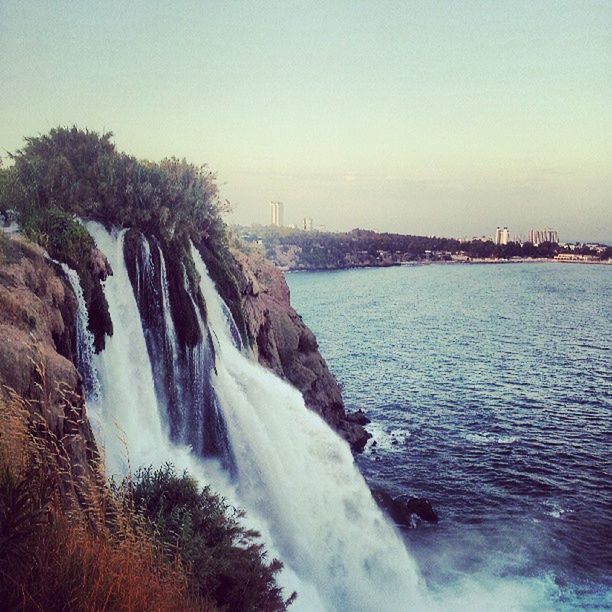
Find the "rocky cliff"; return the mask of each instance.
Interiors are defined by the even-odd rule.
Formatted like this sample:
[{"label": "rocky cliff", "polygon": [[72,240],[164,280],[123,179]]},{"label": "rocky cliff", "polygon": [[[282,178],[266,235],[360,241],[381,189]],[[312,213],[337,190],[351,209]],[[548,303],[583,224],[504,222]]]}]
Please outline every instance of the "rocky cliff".
[{"label": "rocky cliff", "polygon": [[81,380],[74,365],[76,299],[58,266],[45,257],[42,249],[17,236],[10,237],[0,234],[0,403],[20,401],[29,414],[32,425],[54,450],[53,455],[63,471],[69,471],[63,485],[74,489],[74,483],[97,475],[97,453],[94,439],[85,412]]},{"label": "rocky cliff", "polygon": [[[36,405],[56,438],[66,441],[66,450],[79,474],[90,470],[95,457],[95,445],[87,420],[83,420],[84,406],[81,380],[74,366],[76,300],[58,266],[44,256],[43,250],[21,237],[0,235],[0,335],[4,340],[0,345],[0,395],[6,399],[10,390]],[[355,451],[361,450],[369,437],[359,416],[347,415],[339,386],[320,353],[315,336],[291,306],[289,290],[282,271],[256,252],[246,253],[242,248],[232,248],[230,263],[223,268],[212,266],[211,271],[222,291],[258,361],[301,390],[308,407],[319,414],[348,441]]]},{"label": "rocky cliff", "polygon": [[370,436],[363,427],[363,417],[359,414],[352,415],[346,413],[340,388],[319,351],[315,336],[291,305],[289,289],[282,271],[257,252],[246,253],[243,249],[233,248],[232,254],[237,266],[237,279],[244,324],[254,352],[260,363],[291,383],[302,392],[307,406],[319,414],[346,439],[354,450],[361,451]]}]

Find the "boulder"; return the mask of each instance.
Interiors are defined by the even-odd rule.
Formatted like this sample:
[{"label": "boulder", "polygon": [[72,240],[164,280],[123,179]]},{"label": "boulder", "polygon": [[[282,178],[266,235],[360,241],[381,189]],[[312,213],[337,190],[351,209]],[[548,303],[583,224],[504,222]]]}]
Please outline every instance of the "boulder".
[{"label": "boulder", "polygon": [[355,423],[364,426],[370,423],[371,421],[366,415],[363,409],[358,409],[357,411],[350,413],[346,413],[346,420],[352,423]]},{"label": "boulder", "polygon": [[415,526],[415,517],[427,522],[435,524],[440,520],[430,501],[425,498],[410,497],[406,495],[402,495],[395,497],[383,490],[374,488],[372,494],[379,507],[384,510],[387,514],[396,524],[410,528]]}]

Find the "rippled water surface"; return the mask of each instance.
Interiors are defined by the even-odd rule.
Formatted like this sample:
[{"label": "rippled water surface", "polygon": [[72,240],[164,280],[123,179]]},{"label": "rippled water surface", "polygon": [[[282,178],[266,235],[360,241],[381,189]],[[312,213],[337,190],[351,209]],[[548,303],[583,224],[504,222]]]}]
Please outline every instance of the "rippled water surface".
[{"label": "rippled water surface", "polygon": [[[438,526],[420,524],[405,535],[431,589],[453,587],[501,593],[519,605],[541,607],[543,600],[552,608],[603,608],[612,604],[612,267],[568,264],[493,264],[487,265],[433,265],[287,275],[294,305],[316,334],[324,356],[341,384],[348,409],[364,408],[373,422],[369,427],[375,441],[357,461],[369,481],[397,494],[405,493],[430,498],[442,518]],[[538,605],[530,603],[531,589],[541,594]]]}]

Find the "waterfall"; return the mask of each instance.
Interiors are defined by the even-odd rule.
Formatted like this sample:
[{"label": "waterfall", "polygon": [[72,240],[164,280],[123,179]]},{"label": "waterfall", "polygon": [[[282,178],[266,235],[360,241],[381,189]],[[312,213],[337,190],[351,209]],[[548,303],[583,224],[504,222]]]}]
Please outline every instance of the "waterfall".
[{"label": "waterfall", "polygon": [[100,388],[97,371],[93,361],[94,351],[94,340],[93,335],[89,329],[89,317],[87,308],[77,272],[64,263],[59,263],[69,282],[77,300],[76,325],[76,366],[78,371],[82,378],[85,391],[86,399],[93,399],[99,396]]},{"label": "waterfall", "polygon": [[225,318],[235,345],[241,350],[245,349],[244,348],[242,341],[241,335],[235,322],[235,320],[229,308],[224,301],[221,301],[221,304]]},{"label": "waterfall", "polygon": [[98,247],[106,256],[114,272],[105,282],[104,290],[113,324],[114,334],[106,340],[106,348],[94,358],[100,381],[100,397],[88,403],[88,409],[99,445],[103,448],[109,475],[124,475],[133,467],[144,465],[160,465],[166,461],[174,463],[178,469],[192,469],[193,463],[187,448],[171,444],[163,412],[156,397],[153,372],[136,299],[125,263],[123,250],[125,230],[115,234],[110,233],[98,223],[87,222],[87,229],[94,238]]},{"label": "waterfall", "polygon": [[[178,344],[176,332],[170,309],[170,301],[167,274],[165,260],[161,247],[158,244],[158,254],[160,261],[161,290],[162,300],[162,308],[164,319],[164,327],[166,343],[170,347],[171,355],[171,362],[174,370],[176,370],[178,365]],[[143,240],[148,244],[145,237]]]},{"label": "waterfall", "polygon": [[235,463],[238,493],[247,507],[268,518],[271,536],[283,559],[302,577],[315,584],[327,606],[334,610],[402,610],[419,606],[419,579],[417,569],[398,535],[377,507],[363,478],[355,466],[348,445],[339,438],[318,415],[307,409],[299,392],[236,348],[224,305],[197,250],[192,245],[192,255],[201,279],[200,287],[207,306],[208,324],[215,342],[216,362],[213,384],[219,401]]},{"label": "waterfall", "polygon": [[[199,253],[192,246],[192,255],[201,278],[200,289],[206,303],[207,321],[197,306],[202,298],[189,291],[203,339],[194,347],[175,345],[177,360],[172,363],[191,378],[191,389],[183,395],[193,403],[180,409],[192,417],[197,435],[212,436],[217,446],[217,459],[207,459],[206,443],[196,448],[187,435],[174,439],[169,428],[173,417],[157,392],[151,348],[146,339],[155,335],[147,326],[137,298],[144,280],[130,280],[124,254],[125,230],[113,234],[92,221],[86,226],[115,272],[105,281],[104,290],[115,331],[103,351],[92,359],[99,375],[100,394],[88,401],[88,410],[99,445],[104,449],[108,474],[125,475],[132,467],[173,463],[179,471],[186,468],[200,483],[210,485],[236,505],[246,508],[250,526],[261,532],[270,555],[277,556],[286,564],[279,581],[286,587],[299,591],[294,610],[391,611],[422,607],[418,571],[399,537],[375,504],[364,480],[356,468],[348,446],[314,413],[307,409],[300,393],[241,351],[231,317],[208,275]],[[165,328],[172,323],[162,252],[157,262],[161,274],[150,274],[151,283],[161,279],[159,297]],[[166,339],[171,340],[173,330],[165,329]]]},{"label": "waterfall", "polygon": [[195,449],[201,456],[219,456],[225,468],[233,470],[233,464],[225,427],[219,410],[218,401],[211,383],[210,378],[214,365],[210,335],[199,308],[192,294],[185,269],[183,272],[184,285],[193,305],[202,339],[198,344],[189,351],[188,360],[193,392],[194,415],[193,422],[194,429],[200,442]]}]

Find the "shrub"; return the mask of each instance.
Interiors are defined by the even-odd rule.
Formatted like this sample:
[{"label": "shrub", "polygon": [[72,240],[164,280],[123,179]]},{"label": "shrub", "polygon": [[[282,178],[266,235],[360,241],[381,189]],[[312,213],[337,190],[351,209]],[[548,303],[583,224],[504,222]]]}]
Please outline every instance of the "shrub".
[{"label": "shrub", "polygon": [[[205,165],[197,165],[173,157],[157,162],[142,160],[118,151],[112,141],[112,133],[99,134],[86,130],[59,127],[45,135],[27,138],[25,147],[11,155],[13,166],[0,169],[0,211],[16,210],[23,228],[28,237],[47,249],[52,257],[70,266],[78,272],[89,313],[90,329],[94,335],[96,351],[103,350],[106,335],[112,335],[112,325],[92,252],[93,241],[75,217],[97,220],[109,227],[131,227],[159,238],[165,251],[181,257],[177,265],[185,264],[190,272],[189,241],[204,242],[214,253],[226,253],[228,249],[227,229],[221,215],[228,209],[228,203],[220,198],[214,175]],[[187,336],[189,345],[200,338],[196,325]],[[182,330],[180,307],[177,315],[173,303],[173,315],[178,327]],[[187,276],[193,288],[196,279],[191,271]]]},{"label": "shrub", "polygon": [[111,132],[100,135],[93,131],[59,127],[42,136],[26,138],[26,146],[11,156],[15,166],[0,171],[0,210],[12,208],[21,212],[24,225],[31,216],[53,208],[60,209],[67,213],[97,220],[107,225],[135,227],[149,233],[154,233],[166,241],[191,237],[198,240],[205,239],[220,246],[227,242],[225,225],[220,217],[229,205],[219,197],[214,174],[204,165],[197,165],[171,157],[158,162],[141,160],[116,150]]},{"label": "shrub", "polygon": [[259,534],[255,531],[247,529],[242,525],[243,512],[231,508],[224,499],[212,493],[208,487],[200,489],[195,481],[185,473],[178,475],[171,465],[157,470],[150,468],[138,470],[133,480],[125,481],[121,488],[128,490],[136,510],[149,520],[164,543],[176,549],[185,563],[191,568],[191,584],[195,593],[212,601],[218,606],[233,612],[285,611],[296,596],[295,592],[284,602],[282,592],[275,581],[275,577],[283,565],[275,559],[268,563],[263,545],[257,541]]}]

